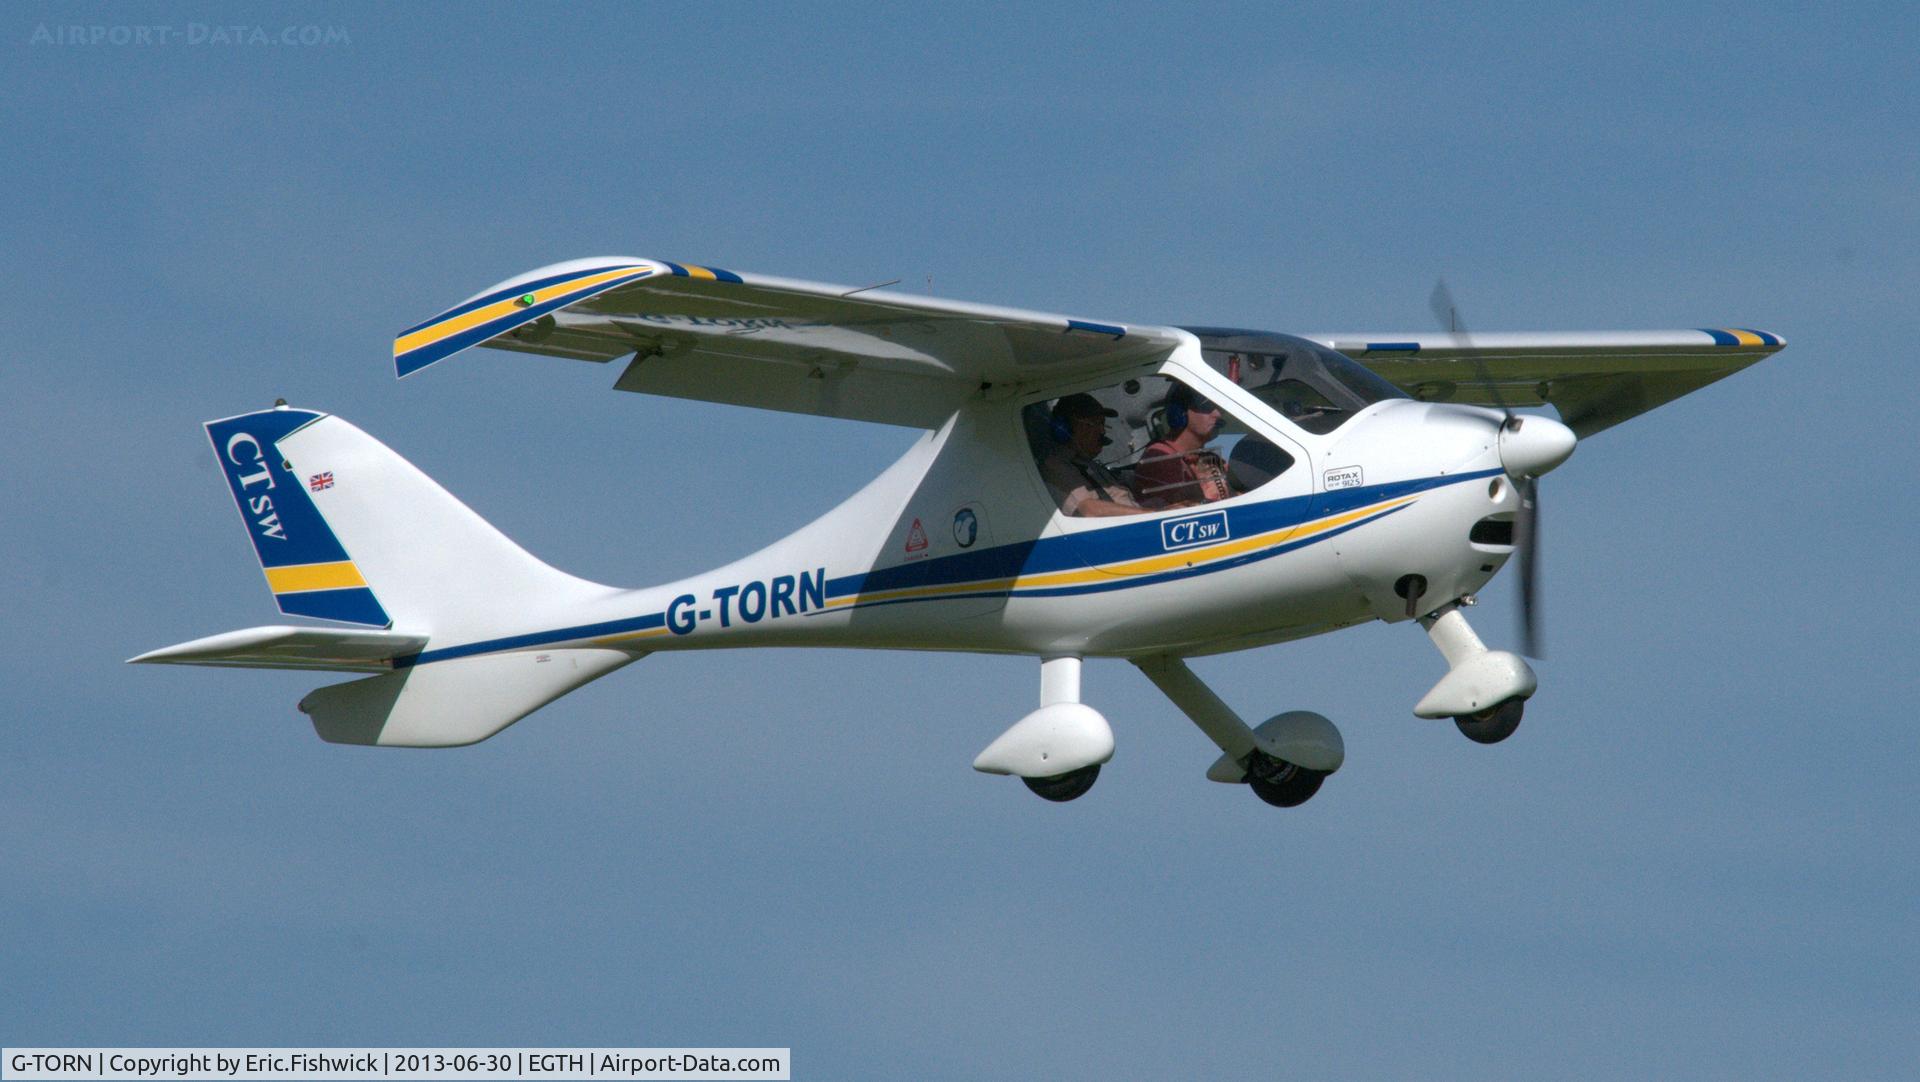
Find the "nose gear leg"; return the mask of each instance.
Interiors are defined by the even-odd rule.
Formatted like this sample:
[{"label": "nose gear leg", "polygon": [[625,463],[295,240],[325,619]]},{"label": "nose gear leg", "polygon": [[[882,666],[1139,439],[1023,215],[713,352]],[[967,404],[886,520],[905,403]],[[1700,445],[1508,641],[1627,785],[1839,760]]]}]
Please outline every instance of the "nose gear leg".
[{"label": "nose gear leg", "polygon": [[1414,706],[1414,715],[1425,718],[1470,718],[1531,697],[1537,689],[1537,676],[1523,659],[1511,652],[1489,650],[1466,621],[1459,600],[1443,606],[1418,620],[1449,665],[1449,672]]}]

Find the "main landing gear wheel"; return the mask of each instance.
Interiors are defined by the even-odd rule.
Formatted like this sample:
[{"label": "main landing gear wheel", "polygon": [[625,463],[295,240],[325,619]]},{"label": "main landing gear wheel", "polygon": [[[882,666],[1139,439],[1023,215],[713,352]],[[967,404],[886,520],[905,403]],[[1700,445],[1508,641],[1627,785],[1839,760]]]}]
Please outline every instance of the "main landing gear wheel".
[{"label": "main landing gear wheel", "polygon": [[1022,781],[1036,795],[1053,802],[1066,802],[1076,799],[1089,791],[1097,779],[1100,771],[1100,764],[1095,764],[1058,775],[1043,777],[1023,777]]},{"label": "main landing gear wheel", "polygon": [[1255,753],[1257,758],[1248,766],[1247,783],[1257,797],[1271,806],[1289,808],[1303,804],[1318,792],[1328,774]]},{"label": "main landing gear wheel", "polygon": [[1460,731],[1471,740],[1483,744],[1496,744],[1510,737],[1521,722],[1524,710],[1524,699],[1510,699],[1487,709],[1470,715],[1455,716],[1454,720]]}]

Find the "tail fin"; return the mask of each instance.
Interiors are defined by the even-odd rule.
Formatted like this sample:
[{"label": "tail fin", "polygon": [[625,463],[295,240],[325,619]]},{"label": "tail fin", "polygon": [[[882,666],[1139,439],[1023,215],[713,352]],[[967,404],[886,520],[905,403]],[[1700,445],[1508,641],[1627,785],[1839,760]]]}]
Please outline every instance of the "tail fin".
[{"label": "tail fin", "polygon": [[283,612],[391,630],[270,627],[230,633],[142,654],[136,662],[320,669],[382,673],[365,679],[319,688],[300,703],[323,739],[343,743],[449,747],[483,740],[548,702],[637,658],[633,652],[592,648],[504,652],[417,662],[429,642],[458,644],[501,634],[609,595],[612,589],[564,574],[527,553],[391,449],[338,417],[282,407],[207,423],[206,427],[273,594]]},{"label": "tail fin", "polygon": [[208,423],[207,430],[281,612],[428,634],[442,641],[493,631],[506,611],[573,604],[609,590],[555,570],[519,547],[398,454],[341,418],[282,407]]}]

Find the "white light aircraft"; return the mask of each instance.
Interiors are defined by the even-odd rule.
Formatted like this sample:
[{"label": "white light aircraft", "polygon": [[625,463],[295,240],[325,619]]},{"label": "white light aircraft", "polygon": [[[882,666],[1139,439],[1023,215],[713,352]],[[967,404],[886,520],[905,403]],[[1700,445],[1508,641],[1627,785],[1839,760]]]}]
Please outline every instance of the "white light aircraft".
[{"label": "white light aircraft", "polygon": [[1478,589],[1520,552],[1525,653],[1530,654],[1536,479],[1564,461],[1581,439],[1740,370],[1783,347],[1779,336],[1749,329],[1469,335],[1455,323],[1443,284],[1433,296],[1447,333],[1305,335],[1112,323],[635,258],[598,258],[552,265],[501,283],[399,335],[393,353],[401,377],[476,345],[621,366],[617,390],[915,427],[926,434],[869,485],[812,523],[756,553],[676,583],[627,590],[576,579],[532,557],[386,446],[336,416],[283,406],[208,423],[207,431],[281,612],[349,626],[268,626],[221,634],[142,654],[135,662],[329,670],[372,675],[315,689],[298,705],[327,742],[440,748],[479,742],[571,690],[657,651],[758,646],[833,646],[1021,654],[1039,659],[1039,706],[990,743],[972,764],[1059,802],[1086,793],[1116,746],[1107,720],[1081,699],[1083,658],[1123,658],[1137,666],[1221,751],[1206,774],[1282,807],[1307,801],[1345,758],[1340,732],[1321,714],[1293,710],[1250,726],[1194,675],[1183,659],[1296,639],[1375,620],[1419,623],[1448,667],[1412,710],[1489,744],[1512,734],[1537,678],[1519,654],[1486,648],[1464,616]]}]

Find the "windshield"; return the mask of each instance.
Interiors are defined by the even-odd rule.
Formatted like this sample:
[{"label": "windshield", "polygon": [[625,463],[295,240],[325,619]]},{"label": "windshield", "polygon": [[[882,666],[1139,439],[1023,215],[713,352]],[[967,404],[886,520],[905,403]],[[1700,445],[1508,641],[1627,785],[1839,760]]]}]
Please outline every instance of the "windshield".
[{"label": "windshield", "polygon": [[1380,400],[1409,397],[1389,382],[1343,354],[1307,340],[1287,335],[1252,332],[1196,330],[1203,342],[1203,357],[1208,363],[1300,427],[1317,434],[1331,433],[1357,412]]}]

